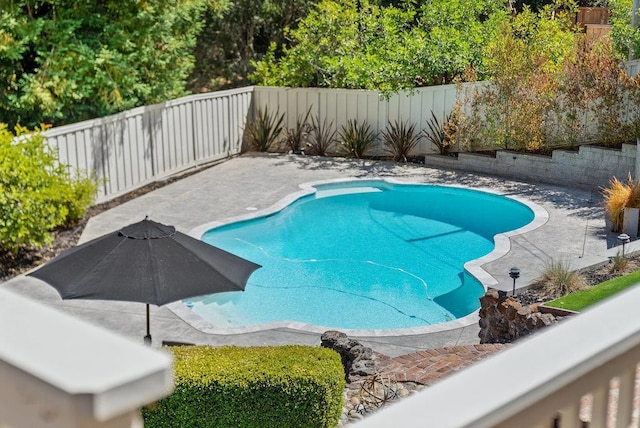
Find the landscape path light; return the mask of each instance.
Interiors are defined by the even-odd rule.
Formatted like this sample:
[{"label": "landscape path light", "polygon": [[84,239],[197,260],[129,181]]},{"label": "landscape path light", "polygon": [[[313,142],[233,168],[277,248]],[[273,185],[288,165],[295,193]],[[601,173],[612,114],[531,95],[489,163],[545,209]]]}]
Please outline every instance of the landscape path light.
[{"label": "landscape path light", "polygon": [[621,233],[621,234],[617,236],[617,238],[622,244],[622,257],[624,257],[625,253],[625,245],[630,242],[630,237],[629,235],[625,233]]},{"label": "landscape path light", "polygon": [[513,279],[513,285],[512,296],[516,297],[515,296],[515,290],[516,280],[519,278],[520,274],[520,269],[517,267],[511,267],[509,272],[509,276]]}]

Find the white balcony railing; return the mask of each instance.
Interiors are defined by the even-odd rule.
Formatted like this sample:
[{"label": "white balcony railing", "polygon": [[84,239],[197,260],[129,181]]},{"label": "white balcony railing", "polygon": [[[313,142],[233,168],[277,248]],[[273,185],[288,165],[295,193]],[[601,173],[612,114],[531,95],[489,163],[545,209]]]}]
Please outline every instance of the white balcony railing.
[{"label": "white balcony railing", "polygon": [[25,428],[47,427],[52,428],[129,428],[142,426],[139,408],[169,394],[173,387],[171,359],[163,353],[126,339],[13,293],[0,287],[0,427]]},{"label": "white balcony railing", "polygon": [[564,427],[583,427],[581,420],[589,420],[589,428],[638,426],[637,369],[640,359],[640,318],[638,310],[640,302],[640,287],[637,286],[530,338],[523,340],[515,346],[454,375],[416,395],[389,406],[366,418],[357,426],[362,428],[411,427]]}]

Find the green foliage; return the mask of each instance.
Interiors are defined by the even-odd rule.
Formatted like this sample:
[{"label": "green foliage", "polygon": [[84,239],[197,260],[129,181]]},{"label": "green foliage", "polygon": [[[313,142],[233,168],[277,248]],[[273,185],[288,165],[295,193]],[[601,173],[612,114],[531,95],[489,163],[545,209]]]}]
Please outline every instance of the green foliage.
[{"label": "green foliage", "polygon": [[278,141],[284,128],[284,113],[278,116],[279,110],[272,114],[269,112],[267,106],[263,109],[259,108],[254,120],[248,122],[245,129],[249,141],[249,145],[251,149],[256,151],[265,152],[272,148]]},{"label": "green foliage", "polygon": [[97,186],[95,178],[82,175],[82,173],[77,172],[74,179],[69,182],[70,186],[70,191],[63,195],[67,198],[64,200],[68,214],[64,225],[71,225],[79,221],[83,217],[87,210],[94,202],[97,191]]},{"label": "green foliage", "polygon": [[590,143],[613,145],[634,140],[640,131],[639,80],[629,78],[621,67],[620,60],[607,39],[595,40],[575,31],[569,19],[574,10],[570,2],[558,10],[558,4],[546,7],[536,14],[526,9],[512,20],[501,24],[500,35],[487,46],[485,64],[493,81],[478,90],[462,127],[461,138],[463,145],[472,149],[494,149],[499,148],[541,153],[546,153],[559,146],[564,147]]},{"label": "green foliage", "polygon": [[434,0],[423,2],[419,14],[420,23],[419,30],[413,32],[425,41],[418,53],[419,57],[429,65],[430,79],[436,83],[452,83],[456,77],[462,77],[466,71],[482,80],[488,76],[483,63],[484,54],[483,49],[498,36],[498,30],[500,23],[507,22],[508,16],[504,1],[496,0]]},{"label": "green foliage", "polygon": [[385,151],[391,155],[394,161],[403,162],[407,162],[412,151],[419,142],[421,138],[419,134],[415,132],[415,125],[410,125],[406,122],[400,122],[395,121],[394,123],[389,123],[386,129],[382,131],[382,137],[385,147]]},{"label": "green foliage", "polygon": [[576,311],[581,311],[612,296],[617,293],[636,285],[640,282],[640,270],[635,272],[606,281],[587,289],[570,294],[551,302],[546,303],[546,305]]},{"label": "green foliage", "polygon": [[487,45],[485,63],[488,71],[492,78],[491,84],[481,89],[473,101],[474,119],[470,126],[480,140],[489,142],[499,148],[533,151],[538,151],[544,146],[549,128],[555,125],[554,120],[545,120],[553,115],[558,104],[554,95],[559,85],[559,72],[573,51],[576,37],[572,29],[568,15],[556,14],[548,8],[537,14],[526,9],[511,21],[502,23],[499,28],[499,35]]},{"label": "green foliage", "polygon": [[417,6],[412,2],[404,2],[397,6],[383,6],[374,1],[362,0],[358,2],[323,0],[301,21],[298,27],[287,33],[292,46],[282,46],[274,43],[262,60],[255,63],[256,71],[250,77],[256,84],[278,86],[347,88],[380,90],[386,93],[437,83],[448,83],[456,77],[482,75],[482,48],[496,33],[497,23],[507,18],[502,0],[473,1],[469,0],[433,0]]},{"label": "green foliage", "polygon": [[171,348],[175,358],[175,389],[172,395],[142,410],[145,426],[158,427],[319,427],[334,427],[338,422],[342,409],[342,397],[344,390],[344,372],[339,354],[325,348],[293,345],[277,347],[230,347],[188,346]]},{"label": "green foliage", "polygon": [[143,2],[89,1],[52,0],[47,2],[20,1],[4,2],[0,11],[0,100],[0,121],[13,125],[18,123],[31,127],[44,123],[65,124],[109,114],[142,105],[155,103],[185,95],[186,78],[193,66],[193,58],[190,53],[201,26],[201,15],[207,0],[148,0]]},{"label": "green foliage", "polygon": [[49,232],[56,227],[74,222],[81,217],[92,202],[96,191],[96,184],[87,178],[72,178],[65,166],[58,163],[55,153],[49,149],[38,129],[31,133],[25,128],[17,127],[17,138],[9,131],[6,125],[0,123],[0,247],[6,251],[17,251],[20,247],[41,245],[49,243],[51,239]]},{"label": "green foliage", "polygon": [[303,118],[299,116],[296,120],[296,124],[294,128],[286,128],[284,140],[287,148],[294,153],[299,153],[301,149],[306,142],[312,129],[312,125],[307,122],[311,111],[311,105]]},{"label": "green foliage", "polygon": [[351,119],[339,129],[339,141],[342,147],[342,152],[347,156],[351,156],[357,159],[362,159],[377,140],[377,136],[376,133],[367,122],[359,123],[355,119]]},{"label": "green foliage", "polygon": [[640,28],[633,28],[632,23],[632,0],[608,0],[608,4],[610,12],[610,21],[612,25],[611,37],[618,55],[622,58],[640,58]]},{"label": "green foliage", "polygon": [[312,117],[312,127],[308,145],[311,154],[319,156],[325,156],[329,154],[333,146],[337,140],[338,131],[333,127],[333,121],[329,121],[326,117],[321,121],[317,115],[316,117]]},{"label": "green foliage", "polygon": [[423,131],[423,136],[438,148],[439,154],[444,155],[448,155],[454,143],[453,134],[456,129],[456,110],[454,110],[440,120],[439,119],[432,110],[431,112],[431,116],[427,121],[427,127]]},{"label": "green foliage", "polygon": [[287,43],[285,32],[294,27],[308,12],[317,0],[217,0],[206,13],[204,27],[198,38],[194,53],[196,65],[189,79],[189,87],[194,93],[206,90],[214,90],[247,85],[247,74],[252,70],[251,62],[259,60],[267,51],[271,42],[279,46]]}]

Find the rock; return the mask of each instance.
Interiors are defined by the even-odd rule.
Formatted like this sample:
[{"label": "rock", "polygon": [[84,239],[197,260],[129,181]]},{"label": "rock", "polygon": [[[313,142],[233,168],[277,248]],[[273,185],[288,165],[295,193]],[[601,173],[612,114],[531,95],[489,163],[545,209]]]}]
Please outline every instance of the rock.
[{"label": "rock", "polygon": [[327,331],[321,335],[321,346],[334,350],[340,354],[345,373],[345,379],[348,384],[361,378],[375,374],[377,370],[375,356],[370,348],[364,346],[356,340],[348,338],[347,334],[337,331]]},{"label": "rock", "polygon": [[511,296],[502,295],[495,290],[490,289],[480,300],[482,306],[479,312],[480,318],[479,322],[480,330],[478,335],[481,343],[509,343],[521,337],[526,336],[540,329],[556,323],[558,319],[551,314],[543,314],[539,312],[537,305],[531,306],[522,304]]},{"label": "rock", "polygon": [[525,306],[518,309],[517,314],[518,317],[526,317],[532,313],[532,311],[530,307],[529,306]]}]

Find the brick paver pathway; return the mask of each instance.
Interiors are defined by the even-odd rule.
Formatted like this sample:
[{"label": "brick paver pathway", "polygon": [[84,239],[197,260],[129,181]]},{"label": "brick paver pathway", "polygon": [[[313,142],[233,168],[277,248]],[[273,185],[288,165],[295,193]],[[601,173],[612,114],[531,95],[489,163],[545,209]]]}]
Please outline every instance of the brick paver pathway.
[{"label": "brick paver pathway", "polygon": [[[444,378],[454,372],[469,366],[495,353],[508,348],[511,344],[482,344],[439,348],[419,351],[393,358],[376,352],[378,371],[382,374],[390,377],[399,382],[405,381],[419,383],[425,385],[431,385]],[[615,378],[610,384],[610,391],[608,420],[607,427],[615,427],[615,417],[617,406],[618,382]],[[640,364],[636,378],[633,408],[632,426],[639,427],[640,401]],[[581,399],[580,414],[580,420],[589,422],[591,418],[591,408],[592,398],[589,394]]]},{"label": "brick paver pathway", "polygon": [[407,381],[430,385],[458,370],[465,368],[499,351],[505,349],[510,345],[498,344],[480,344],[474,345],[456,346],[425,350],[392,358],[385,355],[376,353],[379,373],[390,375],[397,381]]}]

